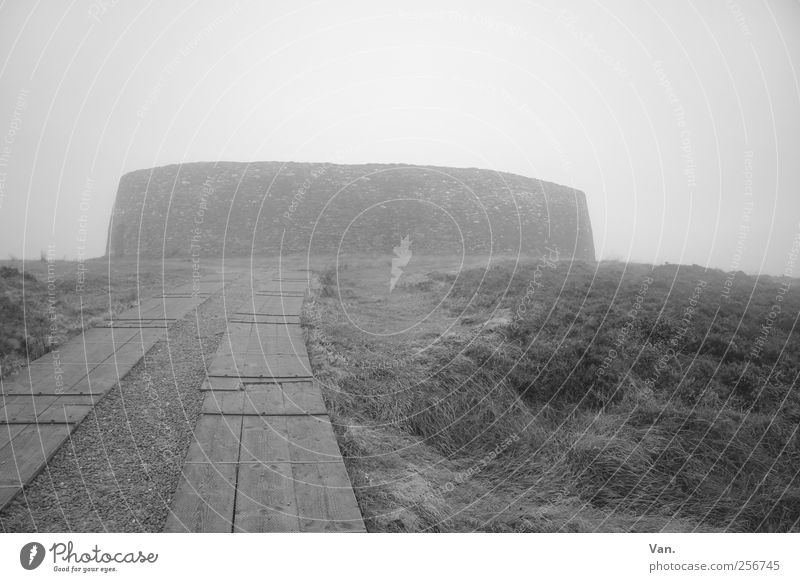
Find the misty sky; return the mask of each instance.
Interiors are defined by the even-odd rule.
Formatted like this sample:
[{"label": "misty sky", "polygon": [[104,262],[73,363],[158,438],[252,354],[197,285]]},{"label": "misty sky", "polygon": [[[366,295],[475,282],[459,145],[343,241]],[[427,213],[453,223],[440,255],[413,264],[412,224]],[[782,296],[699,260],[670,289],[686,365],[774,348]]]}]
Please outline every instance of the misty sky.
[{"label": "misty sky", "polygon": [[104,253],[109,215],[120,175],[131,170],[184,161],[327,161],[339,163],[397,162],[497,169],[574,186],[587,193],[598,257],[649,262],[697,263],[735,271],[783,273],[800,228],[800,3],[710,0],[694,2],[615,1],[562,3],[513,1],[393,2],[143,2],[106,0],[71,2],[17,0],[0,5],[0,255],[34,258],[51,243],[57,256],[77,257],[85,234],[88,257]]}]

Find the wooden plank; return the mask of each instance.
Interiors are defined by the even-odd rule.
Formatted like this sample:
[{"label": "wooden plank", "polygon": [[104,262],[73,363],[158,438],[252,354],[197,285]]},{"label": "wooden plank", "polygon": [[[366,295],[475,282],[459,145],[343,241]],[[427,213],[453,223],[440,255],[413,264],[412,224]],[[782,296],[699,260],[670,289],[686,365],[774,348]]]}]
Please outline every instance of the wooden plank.
[{"label": "wooden plank", "polygon": [[200,388],[200,391],[238,391],[244,389],[241,380],[237,377],[213,377],[209,376],[204,381]]},{"label": "wooden plank", "polygon": [[118,319],[110,320],[104,323],[105,327],[109,328],[124,329],[151,328],[152,329],[163,329],[168,327],[175,321],[170,319],[156,318],[150,318],[146,319]]},{"label": "wooden plank", "polygon": [[201,414],[221,414],[242,415],[244,407],[244,391],[212,391],[206,393],[201,410]]},{"label": "wooden plank", "polygon": [[143,301],[138,305],[117,314],[108,314],[106,320],[123,319],[148,319],[163,316],[163,300],[152,298]]},{"label": "wooden plank", "polygon": [[255,303],[255,307],[252,311],[258,313],[277,313],[287,315],[294,315],[299,316],[302,310],[304,298],[300,297],[266,296],[268,297],[260,297]]},{"label": "wooden plank", "polygon": [[65,395],[79,392],[84,393],[101,394],[105,394],[119,382],[130,370],[133,366],[132,364],[122,363],[116,364],[112,362],[100,364],[90,371],[88,375],[79,382],[64,391]]},{"label": "wooden plank", "polygon": [[297,324],[271,323],[260,323],[254,326],[253,331],[253,336],[265,337],[266,336],[285,337],[295,339],[299,339],[302,343],[303,331],[301,326]]},{"label": "wooden plank", "polygon": [[250,342],[250,339],[253,334],[254,328],[253,324],[234,324],[228,323],[226,333],[220,342],[219,348],[235,352],[241,351],[245,351]]},{"label": "wooden plank", "polygon": [[56,364],[78,364],[99,363],[105,360],[113,351],[115,346],[111,343],[113,338],[108,330],[97,330],[94,327],[91,331],[102,331],[104,338],[102,342],[92,341],[84,344],[83,336],[78,336],[63,345],[59,346],[49,353],[36,360],[36,363],[48,364],[52,366]]},{"label": "wooden plank", "polygon": [[44,467],[51,456],[67,438],[70,432],[69,425],[37,425],[31,424],[25,426],[9,443],[0,450],[0,474],[5,478],[19,479],[21,483],[27,483]]},{"label": "wooden plank", "polygon": [[93,405],[74,404],[51,405],[43,409],[35,409],[30,406],[21,407],[17,404],[13,408],[7,407],[0,416],[0,424],[11,424],[22,425],[34,423],[43,424],[47,423],[76,424],[80,423],[93,409]]},{"label": "wooden plank", "polygon": [[[309,360],[305,354],[301,356],[295,355],[280,355],[246,354],[245,364],[243,370],[243,376],[250,377],[263,377],[267,378],[286,377],[308,377],[313,375],[311,369]],[[240,366],[237,370],[242,370]]]},{"label": "wooden plank", "polygon": [[0,427],[0,450],[4,447],[20,433],[26,427],[23,425],[13,425],[5,424]]},{"label": "wooden plank", "polygon": [[193,318],[196,317],[195,310],[204,302],[205,298],[186,300],[184,299],[164,299],[167,303],[164,312],[165,318],[169,319],[178,320],[188,316]]},{"label": "wooden plank", "polygon": [[[160,329],[148,329],[134,329],[129,332],[133,334],[129,341],[137,341],[147,346],[151,346],[155,343],[164,339],[165,335],[164,331]],[[116,333],[120,330],[111,330]]]},{"label": "wooden plank", "polygon": [[293,294],[297,296],[305,296],[308,288],[308,285],[302,282],[271,282],[259,290],[257,294],[269,294],[288,295]]},{"label": "wooden plank", "polygon": [[284,395],[284,414],[305,414],[322,415],[327,414],[327,409],[323,400],[320,388],[313,382],[289,382],[280,384]]},{"label": "wooden plank", "polygon": [[240,454],[240,463],[261,462],[287,462],[291,460],[288,440],[287,423],[291,417],[269,417],[245,416],[243,421],[242,436],[242,444]]},{"label": "wooden plank", "polygon": [[206,395],[202,410],[202,414],[226,414],[279,416],[286,415],[323,415],[327,414],[320,390],[310,382],[300,382],[283,384],[274,383],[250,384],[245,384],[245,391],[211,392]]},{"label": "wooden plank", "polygon": [[[266,329],[264,333],[255,333],[251,336],[240,335],[223,337],[215,356],[224,357],[229,357],[233,354],[242,354],[246,353],[280,355],[306,355],[306,349],[300,326],[269,325],[263,325],[267,328],[282,328],[282,332],[275,329]],[[262,325],[251,325],[251,327],[262,327]]]},{"label": "wooden plank", "polygon": [[117,322],[137,322],[144,323],[148,322],[169,323],[176,321],[176,318],[172,317],[160,316],[156,316],[152,317],[114,317],[112,321]]},{"label": "wooden plank", "polygon": [[293,319],[299,319],[301,314],[283,313],[279,308],[271,310],[247,311],[238,311],[231,315],[232,318],[241,317],[271,317]]},{"label": "wooden plank", "polygon": [[295,492],[300,522],[300,530],[304,532],[366,532],[352,488],[343,463],[327,463],[325,464],[292,464]]},{"label": "wooden plank", "polygon": [[305,291],[290,291],[270,290],[262,290],[255,293],[255,297],[299,297],[303,298],[307,295]]},{"label": "wooden plank", "polygon": [[283,391],[280,385],[276,383],[263,383],[261,384],[246,384],[243,401],[243,413],[248,414],[262,414],[283,415],[285,412]]},{"label": "wooden plank", "polygon": [[244,357],[233,354],[227,354],[220,356],[215,356],[212,361],[207,371],[208,376],[227,377],[239,377],[244,375]]},{"label": "wooden plank", "polygon": [[11,395],[3,396],[0,402],[0,418],[3,417],[5,407],[32,408],[42,411],[54,404],[66,404],[70,405],[74,404],[93,405],[96,401],[90,396],[86,396],[70,394],[39,396],[28,394],[23,394],[19,395]]},{"label": "wooden plank", "polygon": [[0,485],[0,510],[4,509],[22,489],[21,487],[14,485]]},{"label": "wooden plank", "polygon": [[214,280],[204,280],[197,283],[193,283],[190,287],[190,292],[196,294],[212,294],[222,289],[226,283],[230,284],[235,281],[231,279],[225,280],[219,279]]},{"label": "wooden plank", "polygon": [[193,432],[193,441],[187,454],[186,463],[230,462],[235,463],[239,459],[240,437],[242,429],[242,416],[201,415]]},{"label": "wooden plank", "polygon": [[[231,336],[238,335],[242,335],[248,337],[250,336],[253,330],[251,324],[235,324],[228,321],[226,325],[226,334]],[[227,313],[228,319],[235,314],[231,313]]]},{"label": "wooden plank", "polygon": [[[107,346],[111,340],[111,332],[106,329],[93,327],[89,327],[80,334],[72,338],[67,342],[58,347],[63,350],[73,344],[82,346],[84,345],[100,345]],[[119,343],[124,343],[128,339],[117,337],[116,340]]]},{"label": "wooden plank", "polygon": [[126,321],[109,321],[100,325],[110,329],[159,329],[163,330],[168,328],[168,323],[158,322]]},{"label": "wooden plank", "polygon": [[290,460],[294,462],[317,463],[324,462],[341,461],[341,454],[329,420],[327,416],[286,416],[287,433],[287,440],[289,444]]},{"label": "wooden plank", "polygon": [[243,324],[247,324],[268,325],[272,324],[289,325],[294,325],[299,326],[301,323],[299,317],[275,315],[260,315],[256,316],[234,315],[229,319],[230,323]]},{"label": "wooden plank", "polygon": [[260,345],[262,346],[247,350],[248,353],[255,354],[263,354],[267,356],[306,356],[306,347],[303,341],[294,341],[287,339],[268,338]]},{"label": "wooden plank", "polygon": [[129,364],[134,365],[140,361],[146,354],[152,346],[144,345],[140,342],[135,341],[131,341],[119,347],[118,349],[108,356],[108,359],[103,363]]},{"label": "wooden plank", "polygon": [[261,324],[254,326],[254,332],[249,342],[247,351],[265,353],[270,353],[270,349],[280,349],[280,346],[284,346],[289,345],[296,349],[291,353],[303,353],[305,350],[305,343],[301,326],[291,325],[275,325]]},{"label": "wooden plank", "polygon": [[[126,343],[135,339],[142,339],[142,333],[140,330],[132,329],[114,329],[94,328],[111,337],[110,343],[115,346],[118,347]],[[157,330],[156,334],[160,335],[163,333]]]},{"label": "wooden plank", "polygon": [[231,532],[233,521],[236,473],[236,465],[204,463],[202,464],[185,464],[179,485],[172,502],[172,507],[164,528],[164,532]]},{"label": "wooden plank", "polygon": [[98,364],[62,364],[57,366],[52,362],[41,362],[37,360],[11,379],[3,381],[4,391],[15,392],[57,392],[66,391],[86,377],[87,373],[96,368]]},{"label": "wooden plank", "polygon": [[[188,297],[166,297],[145,302],[120,314],[109,314],[106,325],[131,327],[129,329],[112,327],[107,329],[91,328],[30,364],[21,375],[13,379],[0,381],[0,392],[3,396],[0,412],[3,422],[0,432],[0,480],[4,486],[0,502],[4,504],[6,493],[26,483],[45,466],[50,457],[69,435],[69,431],[91,411],[98,398],[116,385],[158,340],[164,336],[164,327],[188,313],[208,298],[194,296]],[[81,395],[96,395],[97,398],[85,398]],[[182,290],[191,291],[193,285]]]},{"label": "wooden plank", "polygon": [[236,507],[234,519],[234,532],[299,532],[299,522],[294,490],[294,483],[291,465],[286,463],[244,463],[239,465]]}]

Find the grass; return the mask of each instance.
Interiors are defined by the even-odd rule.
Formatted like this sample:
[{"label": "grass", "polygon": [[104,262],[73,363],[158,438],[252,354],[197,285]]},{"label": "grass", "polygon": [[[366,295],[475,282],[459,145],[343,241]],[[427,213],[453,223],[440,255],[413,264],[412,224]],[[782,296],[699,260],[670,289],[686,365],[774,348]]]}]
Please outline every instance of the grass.
[{"label": "grass", "polygon": [[307,304],[308,341],[315,373],[320,377],[362,510],[372,531],[800,531],[800,398],[796,386],[800,355],[794,324],[800,312],[800,295],[790,280],[751,277],[694,267],[527,260],[455,268],[444,258],[409,265],[393,293],[388,293],[389,261],[363,259],[321,274],[322,290]]},{"label": "grass", "polygon": [[189,261],[143,261],[138,263],[133,259],[115,259],[110,263],[105,259],[92,259],[81,263],[70,261],[0,261],[0,371],[4,377],[9,375],[68,340],[110,314],[119,313],[156,294],[164,288],[191,282],[193,264]]}]

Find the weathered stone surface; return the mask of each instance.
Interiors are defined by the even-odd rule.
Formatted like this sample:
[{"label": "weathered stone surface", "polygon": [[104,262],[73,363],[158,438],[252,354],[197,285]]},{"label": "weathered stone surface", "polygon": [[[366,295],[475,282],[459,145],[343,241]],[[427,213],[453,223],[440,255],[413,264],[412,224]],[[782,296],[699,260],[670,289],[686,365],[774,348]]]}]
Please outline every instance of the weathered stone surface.
[{"label": "weathered stone surface", "polygon": [[228,255],[275,254],[279,252],[328,253],[339,251],[391,253],[403,237],[410,237],[413,249],[436,253],[512,253],[543,254],[546,246],[559,248],[559,256],[595,260],[592,233],[584,192],[522,176],[486,170],[402,165],[349,165],[266,162],[251,163],[203,162],[168,166],[132,172],[122,176],[109,229],[107,252],[113,256],[137,255],[159,257],[202,255],[213,256]]}]

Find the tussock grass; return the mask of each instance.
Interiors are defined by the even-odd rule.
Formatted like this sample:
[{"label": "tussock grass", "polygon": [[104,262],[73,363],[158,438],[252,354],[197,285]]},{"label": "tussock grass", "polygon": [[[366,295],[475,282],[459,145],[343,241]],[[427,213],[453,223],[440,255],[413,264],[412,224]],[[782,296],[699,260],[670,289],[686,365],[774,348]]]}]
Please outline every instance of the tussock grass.
[{"label": "tussock grass", "polygon": [[[450,289],[433,323],[398,340],[362,334],[342,317],[341,304],[360,305],[363,283],[323,274],[323,292],[308,305],[326,342],[310,337],[313,364],[326,380],[325,394],[338,421],[352,479],[366,487],[356,491],[365,504],[372,530],[609,531],[800,531],[800,398],[795,382],[800,360],[792,324],[800,312],[800,294],[792,288],[777,299],[783,280],[736,275],[732,286],[726,273],[694,267],[567,263],[546,266],[530,261],[448,273],[429,272],[425,279],[437,284],[406,288],[395,301],[425,301],[443,289]],[[379,452],[348,426],[369,426],[369,435],[390,435]],[[406,483],[423,480],[436,492],[410,503]],[[754,350],[773,303],[783,306],[760,350]],[[429,462],[410,471],[409,449]],[[385,476],[381,485],[370,485],[364,474]],[[390,303],[379,317],[394,317]],[[387,455],[397,457],[389,467],[381,462]]]}]

